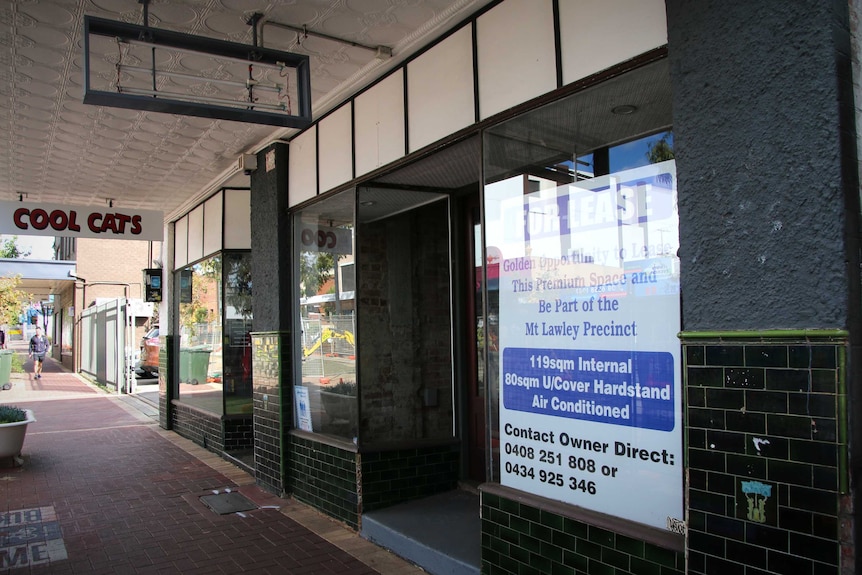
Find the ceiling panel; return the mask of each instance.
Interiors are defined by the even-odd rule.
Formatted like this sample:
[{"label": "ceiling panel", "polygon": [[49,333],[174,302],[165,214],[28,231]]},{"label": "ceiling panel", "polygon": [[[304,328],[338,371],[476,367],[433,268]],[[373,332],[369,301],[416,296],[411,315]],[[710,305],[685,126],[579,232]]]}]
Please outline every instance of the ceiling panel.
[{"label": "ceiling panel", "polygon": [[[295,130],[225,121],[83,105],[83,16],[87,15],[144,25],[143,6],[136,0],[6,0],[0,3],[0,130],[5,134],[0,151],[0,200],[16,199],[23,192],[28,202],[60,202],[70,204],[103,204],[111,197],[117,206],[177,212],[233,173],[238,155],[255,150],[272,140],[291,136]],[[289,3],[252,0],[151,0],[148,5],[150,26],[248,44],[253,42],[253,31],[246,21],[255,12],[263,14],[258,41],[266,47],[310,56],[313,116],[318,116],[398,64],[448,26],[468,16],[489,0],[299,0]],[[281,24],[297,26],[371,47],[382,45],[392,49],[395,58],[378,61],[374,51],[284,29]],[[203,64],[190,55],[166,63],[175,69],[192,70]],[[116,73],[107,54],[92,65],[107,78]],[[228,76],[242,73],[226,68],[217,72]]]}]

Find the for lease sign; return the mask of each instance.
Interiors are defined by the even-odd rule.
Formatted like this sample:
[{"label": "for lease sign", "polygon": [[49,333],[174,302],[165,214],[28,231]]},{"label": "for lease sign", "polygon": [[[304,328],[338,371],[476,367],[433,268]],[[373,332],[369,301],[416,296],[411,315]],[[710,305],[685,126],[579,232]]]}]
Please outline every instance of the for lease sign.
[{"label": "for lease sign", "polygon": [[501,254],[499,269],[499,358],[500,483],[517,489],[655,527],[678,531],[683,523],[683,480],[679,288],[678,241],[673,161],[561,186],[549,181],[538,182],[538,191],[526,193],[520,177],[486,186],[487,244]]},{"label": "for lease sign", "polygon": [[0,233],[15,235],[26,235],[120,239],[159,241],[163,240],[163,213],[159,211],[141,210],[134,210],[123,208],[104,208],[89,206],[72,206],[53,204],[14,202],[0,202]]}]

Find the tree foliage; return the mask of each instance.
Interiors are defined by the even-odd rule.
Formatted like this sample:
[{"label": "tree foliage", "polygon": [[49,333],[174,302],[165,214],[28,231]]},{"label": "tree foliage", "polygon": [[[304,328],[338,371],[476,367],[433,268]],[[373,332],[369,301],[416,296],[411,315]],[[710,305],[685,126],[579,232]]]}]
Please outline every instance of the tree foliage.
[{"label": "tree foliage", "polygon": [[660,139],[648,145],[647,157],[651,164],[663,162],[663,161],[675,159],[675,154],[673,149],[673,145],[670,132],[665,132]]},{"label": "tree foliage", "polygon": [[31,299],[30,295],[19,289],[21,281],[19,276],[14,276],[10,277],[0,277],[0,324],[16,324],[23,304]]},{"label": "tree foliage", "polygon": [[324,252],[303,252],[300,261],[300,280],[302,288],[302,292],[305,297],[309,297],[317,295],[322,286],[330,279],[334,276],[335,260],[333,254]]},{"label": "tree foliage", "polygon": [[12,236],[14,237],[0,241],[0,258],[7,258],[12,259],[23,258],[29,256],[32,250],[25,250],[18,246],[18,236]]}]

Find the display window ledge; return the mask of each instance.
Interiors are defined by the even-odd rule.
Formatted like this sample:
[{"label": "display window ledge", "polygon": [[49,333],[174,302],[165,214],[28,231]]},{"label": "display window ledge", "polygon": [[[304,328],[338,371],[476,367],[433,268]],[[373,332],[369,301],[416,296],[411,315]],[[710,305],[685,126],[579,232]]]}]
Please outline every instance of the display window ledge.
[{"label": "display window ledge", "polygon": [[500,497],[536,508],[557,515],[594,526],[680,553],[685,552],[685,536],[616,517],[577,506],[546,498],[501,485],[497,483],[486,483],[479,486],[479,491]]},{"label": "display window ledge", "polygon": [[357,445],[350,441],[332,436],[292,428],[288,434],[307,440],[327,445],[355,453],[377,453],[397,451],[407,449],[413,449],[444,446],[457,446],[461,444],[456,438],[428,440],[408,440],[393,442],[361,444]]}]

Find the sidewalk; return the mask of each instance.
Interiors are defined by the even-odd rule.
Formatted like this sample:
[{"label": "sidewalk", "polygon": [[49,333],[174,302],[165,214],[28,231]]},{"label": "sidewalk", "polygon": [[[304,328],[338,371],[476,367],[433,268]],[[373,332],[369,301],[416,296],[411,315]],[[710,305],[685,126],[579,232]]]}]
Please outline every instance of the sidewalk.
[{"label": "sidewalk", "polygon": [[[0,403],[32,409],[38,422],[29,425],[23,449],[24,465],[13,469],[8,460],[0,461],[0,573],[65,574],[266,573],[300,575],[412,575],[424,572],[311,508],[289,499],[281,499],[255,486],[251,475],[175,434],[158,427],[151,405],[133,396],[112,396],[62,368],[58,362],[47,358],[41,380],[32,378],[32,360],[25,363],[26,374],[12,374],[13,389],[0,392]],[[219,515],[199,498],[215,494],[231,499],[238,493],[252,504],[253,509]]]}]

